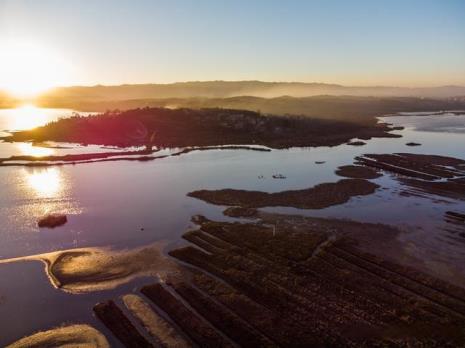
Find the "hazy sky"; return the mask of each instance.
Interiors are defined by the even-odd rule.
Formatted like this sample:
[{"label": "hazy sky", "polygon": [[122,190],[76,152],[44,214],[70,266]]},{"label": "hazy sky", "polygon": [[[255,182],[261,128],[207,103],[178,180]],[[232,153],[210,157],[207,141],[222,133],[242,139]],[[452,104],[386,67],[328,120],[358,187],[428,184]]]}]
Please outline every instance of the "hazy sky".
[{"label": "hazy sky", "polygon": [[0,41],[25,41],[51,48],[56,55],[72,64],[75,70],[69,84],[110,84],[222,79],[226,80],[315,81],[358,85],[377,84],[402,85],[422,85],[465,84],[465,0],[410,1],[406,0],[368,1],[294,0],[249,0],[243,1],[199,0],[133,1],[37,0],[0,0]]}]

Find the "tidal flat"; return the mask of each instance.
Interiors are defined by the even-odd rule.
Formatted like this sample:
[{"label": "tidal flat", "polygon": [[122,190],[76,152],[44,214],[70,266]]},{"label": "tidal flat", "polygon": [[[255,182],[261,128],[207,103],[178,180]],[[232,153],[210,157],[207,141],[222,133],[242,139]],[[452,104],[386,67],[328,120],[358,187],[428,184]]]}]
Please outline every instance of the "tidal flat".
[{"label": "tidal flat", "polygon": [[[65,342],[69,334],[62,325],[86,325],[111,346],[156,346],[161,343],[176,346],[294,346],[327,345],[346,347],[415,344],[437,347],[462,345],[464,340],[465,297],[464,293],[465,227],[459,217],[465,213],[463,190],[464,135],[459,132],[429,132],[403,122],[409,115],[383,118],[399,129],[392,131],[397,137],[368,139],[363,147],[341,145],[249,151],[258,144],[243,144],[237,147],[159,149],[154,145],[154,156],[166,156],[153,161],[113,161],[60,165],[36,156],[30,162],[48,162],[46,167],[10,166],[0,168],[1,183],[0,212],[1,221],[0,276],[7,280],[0,285],[1,327],[0,346],[37,339],[43,333],[52,333]],[[48,156],[105,152],[142,151],[146,149],[111,149],[71,145],[72,149],[48,148]],[[67,214],[68,222],[53,229],[38,228],[37,219],[51,213]],[[207,200],[190,192],[224,193],[225,189],[231,190],[226,198]],[[413,116],[423,125],[441,115]],[[106,319],[106,313],[118,313],[119,323]],[[315,187],[334,187],[314,196]],[[423,145],[412,149],[405,144],[412,140]],[[236,200],[237,192],[245,192],[245,199]],[[262,197],[258,205],[250,193]],[[18,143],[1,143],[9,148]]]},{"label": "tidal flat", "polygon": [[71,293],[82,293],[115,288],[119,285],[129,282],[133,278],[150,275],[156,277],[161,277],[170,272],[175,272],[176,266],[161,255],[161,246],[157,244],[131,250],[122,250],[116,251],[107,249],[91,248],[72,249],[25,257],[1,260],[0,264],[29,261],[42,261],[45,266],[45,271],[53,286]]}]

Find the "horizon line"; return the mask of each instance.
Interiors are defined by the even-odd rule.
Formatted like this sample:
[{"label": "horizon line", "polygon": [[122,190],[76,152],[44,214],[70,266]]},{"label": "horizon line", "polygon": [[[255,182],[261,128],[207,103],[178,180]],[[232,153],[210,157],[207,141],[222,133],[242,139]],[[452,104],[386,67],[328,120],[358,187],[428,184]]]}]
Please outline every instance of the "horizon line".
[{"label": "horizon line", "polygon": [[[327,82],[311,81],[263,80],[254,79],[238,80],[230,80],[217,79],[213,80],[191,80],[167,82],[141,82],[129,83],[129,82],[110,84],[101,83],[91,84],[80,84],[62,85],[53,87],[47,90],[49,91],[60,88],[77,88],[82,87],[86,88],[99,87],[111,87],[134,86],[161,85],[187,84],[190,83],[205,83],[220,82],[229,83],[254,82],[270,84],[282,84],[323,85],[350,88],[396,88],[415,89],[438,88],[465,88],[465,82],[462,84],[452,84],[432,85],[416,86],[410,85],[406,86],[402,85],[386,85],[382,84],[368,85],[363,84],[359,85],[344,84]],[[1,87],[0,90],[4,90]]]}]

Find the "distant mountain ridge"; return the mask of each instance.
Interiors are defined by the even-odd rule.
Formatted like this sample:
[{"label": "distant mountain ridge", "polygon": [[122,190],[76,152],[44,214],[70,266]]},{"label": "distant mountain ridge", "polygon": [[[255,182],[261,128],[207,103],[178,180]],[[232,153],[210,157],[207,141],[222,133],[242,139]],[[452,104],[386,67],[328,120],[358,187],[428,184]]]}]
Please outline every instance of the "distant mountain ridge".
[{"label": "distant mountain ridge", "polygon": [[227,98],[241,96],[250,96],[266,98],[273,98],[282,96],[305,97],[320,95],[345,96],[401,97],[451,98],[465,96],[465,86],[420,87],[416,88],[383,86],[363,87],[321,83],[289,82],[237,81],[194,81],[192,82],[181,82],[166,84],[130,84],[114,86],[83,86],[55,88],[42,97],[47,98],[79,98],[83,100],[119,100],[161,98]]}]

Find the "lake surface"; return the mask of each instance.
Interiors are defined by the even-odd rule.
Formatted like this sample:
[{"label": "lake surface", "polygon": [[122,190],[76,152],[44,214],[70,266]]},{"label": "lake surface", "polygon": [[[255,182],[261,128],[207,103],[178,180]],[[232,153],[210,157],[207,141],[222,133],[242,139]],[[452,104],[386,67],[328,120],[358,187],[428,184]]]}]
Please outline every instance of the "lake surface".
[{"label": "lake surface", "polygon": [[[199,189],[231,188],[272,192],[310,187],[323,182],[332,182],[342,179],[333,173],[338,166],[352,164],[354,157],[367,153],[387,153],[402,152],[443,155],[465,159],[465,115],[444,114],[440,115],[403,115],[384,118],[388,122],[405,126],[404,130],[396,131],[402,138],[370,139],[365,146],[358,147],[342,145],[336,147],[298,148],[261,152],[242,150],[220,150],[198,151],[148,162],[110,162],[60,166],[42,168],[0,167],[0,259],[10,258],[79,247],[94,247],[131,248],[159,241],[166,243],[165,251],[181,242],[181,236],[191,225],[190,218],[197,213],[212,219],[230,220],[221,214],[224,207],[214,206],[186,196],[188,192]],[[390,174],[375,180],[382,188],[372,195],[354,198],[344,204],[320,210],[307,210],[288,208],[268,208],[269,211],[316,216],[346,218],[362,221],[387,223],[398,227],[403,231],[399,239],[406,244],[413,255],[424,260],[426,269],[447,279],[448,275],[461,274],[465,279],[465,241],[452,238],[445,229],[443,214],[448,210],[465,212],[465,202],[447,198],[438,202],[435,197],[405,197],[400,194],[406,189]],[[92,316],[92,307],[97,302],[129,292],[140,284],[150,283],[150,279],[137,279],[115,289],[87,294],[73,295],[54,288],[48,280],[41,263],[35,261],[0,265],[0,346],[33,332],[57,326],[64,322],[89,323],[106,334],[106,328]],[[72,114],[72,110],[39,110],[30,112],[40,118],[29,121],[16,120],[15,110],[0,110],[0,130],[27,129]],[[0,157],[27,152],[37,156],[55,153],[74,153],[102,151],[98,146],[83,147],[67,143],[68,150],[28,145],[0,143]],[[68,224],[54,229],[38,229],[37,220],[48,212],[60,212],[68,215]],[[273,179],[271,175],[280,173],[286,176],[285,180]],[[407,147],[408,142],[422,143],[417,147]]]}]

